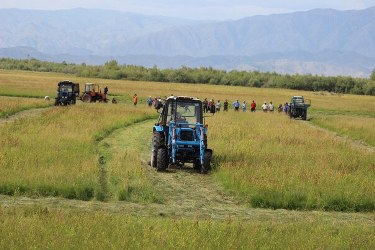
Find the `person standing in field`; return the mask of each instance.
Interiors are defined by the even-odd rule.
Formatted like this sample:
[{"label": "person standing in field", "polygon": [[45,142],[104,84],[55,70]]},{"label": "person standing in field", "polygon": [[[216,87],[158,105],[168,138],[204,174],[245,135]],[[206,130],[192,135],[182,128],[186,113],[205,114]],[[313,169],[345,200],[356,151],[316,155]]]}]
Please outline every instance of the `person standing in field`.
[{"label": "person standing in field", "polygon": [[254,100],[253,100],[251,104],[251,112],[255,112],[256,110],[256,104]]},{"label": "person standing in field", "polygon": [[203,109],[204,113],[207,113],[208,109],[208,102],[206,97],[203,102]]},{"label": "person standing in field", "polygon": [[138,101],[138,99],[137,94],[134,94],[133,98],[133,102],[134,106],[136,106]]},{"label": "person standing in field", "polygon": [[216,104],[216,111],[219,112],[220,112],[221,106],[220,100],[218,100]]},{"label": "person standing in field", "polygon": [[240,104],[238,100],[237,100],[233,103],[234,109],[234,111],[239,111],[239,108]]},{"label": "person standing in field", "polygon": [[227,98],[224,103],[224,111],[228,111],[228,106],[229,104]]},{"label": "person standing in field", "polygon": [[268,106],[266,102],[264,102],[264,105],[263,103],[262,108],[263,112],[267,112],[268,110]]},{"label": "person standing in field", "polygon": [[104,89],[104,94],[107,95],[108,91],[108,87],[106,86]]},{"label": "person standing in field", "polygon": [[242,111],[245,112],[246,112],[247,105],[245,100],[244,102],[243,100],[242,107]]},{"label": "person standing in field", "polygon": [[148,99],[147,98],[147,103],[149,107],[151,107],[153,102],[152,98],[150,95]]},{"label": "person standing in field", "polygon": [[268,107],[269,111],[272,112],[274,111],[274,105],[272,103],[272,101],[271,101]]},{"label": "person standing in field", "polygon": [[286,103],[285,102],[284,109],[285,114],[288,114],[289,112],[289,105],[290,104]]},{"label": "person standing in field", "polygon": [[283,106],[284,105],[280,104],[279,103],[278,110],[279,113],[283,111]]},{"label": "person standing in field", "polygon": [[212,99],[211,101],[210,99],[209,106],[210,107],[209,110],[210,108],[210,113],[213,113],[213,115],[216,111],[214,99]]}]

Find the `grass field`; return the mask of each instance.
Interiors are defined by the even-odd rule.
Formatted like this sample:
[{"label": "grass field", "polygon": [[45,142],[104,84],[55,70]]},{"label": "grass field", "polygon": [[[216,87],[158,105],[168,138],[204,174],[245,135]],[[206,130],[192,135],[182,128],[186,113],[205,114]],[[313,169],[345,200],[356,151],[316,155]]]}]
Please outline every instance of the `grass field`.
[{"label": "grass field", "polygon": [[234,249],[242,248],[251,249],[265,248],[270,249],[282,249],[286,248],[301,249],[313,249],[320,248],[339,249],[354,248],[373,249],[375,245],[375,228],[373,223],[367,224],[352,220],[333,221],[321,214],[315,215],[297,216],[289,221],[275,218],[266,220],[257,218],[250,221],[241,221],[228,219],[224,221],[200,220],[189,219],[141,218],[100,212],[86,213],[68,210],[50,210],[46,208],[0,208],[0,235],[7,236],[0,239],[0,248],[5,249],[34,248],[73,248],[120,249],[126,248],[137,249]]},{"label": "grass field", "polygon": [[53,195],[60,195],[67,198],[90,199],[96,194],[101,196],[100,187],[98,181],[100,160],[100,156],[97,151],[97,143],[104,137],[113,130],[151,117],[147,110],[139,112],[129,105],[112,105],[110,109],[103,105],[88,104],[69,107],[56,107],[44,111],[40,117],[20,120],[12,124],[6,124],[0,127],[0,138],[2,146],[0,150],[0,164],[2,174],[0,178],[0,192],[6,194]]},{"label": "grass field", "polygon": [[[109,93],[119,99],[119,104],[86,104],[80,102],[73,106],[45,108],[35,116],[25,116],[0,125],[0,192],[12,198],[0,197],[0,248],[81,247],[120,248],[302,248],[362,248],[371,249],[375,247],[375,195],[374,191],[375,167],[374,134],[375,96],[337,95],[288,90],[185,84],[158,83],[87,79],[67,75],[16,71],[0,71],[0,103],[7,116],[18,111],[51,105],[43,100],[29,97],[53,96],[58,81],[68,79],[79,83],[92,82],[109,87]],[[187,95],[233,101],[237,99],[250,103],[254,98],[260,107],[262,102],[285,103],[294,95],[303,95],[313,101],[307,121],[293,120],[280,113],[221,112],[205,119],[209,127],[209,145],[214,151],[214,169],[210,175],[201,175],[184,169],[158,173],[146,166],[149,159],[152,126],[157,114],[152,108],[146,107],[144,100],[149,96],[165,96],[170,95]],[[131,98],[136,92],[142,101],[136,108],[131,103]],[[29,197],[26,203],[21,203],[25,196]],[[50,196],[60,197],[50,202]],[[263,210],[253,208],[268,208]]]},{"label": "grass field", "polygon": [[356,115],[355,116],[341,115],[316,115],[312,121],[312,122],[320,127],[325,128],[331,131],[337,132],[339,135],[346,136],[353,139],[361,141],[373,147],[375,146],[375,133],[372,131],[375,131],[375,117],[360,116]]}]

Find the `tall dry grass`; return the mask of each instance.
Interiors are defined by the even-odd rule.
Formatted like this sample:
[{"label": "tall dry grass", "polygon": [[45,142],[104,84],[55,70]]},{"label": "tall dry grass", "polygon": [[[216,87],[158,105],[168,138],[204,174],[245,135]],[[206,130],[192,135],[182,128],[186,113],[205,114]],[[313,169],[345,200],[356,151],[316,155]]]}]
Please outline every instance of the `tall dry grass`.
[{"label": "tall dry grass", "polygon": [[85,200],[93,198],[95,193],[100,194],[101,190],[98,182],[100,174],[100,163],[97,143],[104,138],[114,130],[151,117],[149,111],[140,111],[131,106],[104,104],[89,104],[66,107],[57,107],[45,111],[38,117],[20,119],[13,123],[0,125],[0,170],[0,193],[13,195],[18,194],[62,196],[68,198],[76,198]]},{"label": "tall dry grass", "polygon": [[240,113],[230,112],[226,114],[221,113],[206,121],[210,124],[209,143],[214,150],[215,161],[217,169],[215,175],[221,183],[247,201],[254,207],[297,209],[318,209],[344,211],[373,211],[375,207],[374,179],[375,175],[375,153],[356,149],[348,142],[344,142],[325,132],[314,128],[304,122],[290,119],[286,115],[255,112],[257,113]]}]

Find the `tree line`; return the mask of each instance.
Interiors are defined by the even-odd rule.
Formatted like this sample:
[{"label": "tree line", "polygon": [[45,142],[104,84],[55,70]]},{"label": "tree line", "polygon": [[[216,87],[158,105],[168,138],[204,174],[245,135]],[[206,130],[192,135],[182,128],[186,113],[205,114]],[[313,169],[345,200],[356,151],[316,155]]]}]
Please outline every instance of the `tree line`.
[{"label": "tree line", "polygon": [[22,59],[22,60],[6,58],[0,59],[0,69],[63,73],[72,74],[82,77],[88,77],[108,79],[121,79],[139,81],[172,82],[181,83],[195,83],[221,85],[241,86],[275,88],[282,88],[311,91],[326,91],[338,93],[346,93],[362,95],[375,95],[375,68],[369,79],[365,78],[355,78],[347,76],[329,76],[290,74],[280,74],[273,72],[245,71],[239,71],[235,70],[229,71],[214,69],[211,67],[206,67],[192,68],[184,66],[177,69],[160,69],[156,66],[149,68],[141,66],[129,65],[119,65],[115,59],[107,62],[103,65],[97,65],[75,64],[63,62],[59,63],[42,61],[34,59]]}]

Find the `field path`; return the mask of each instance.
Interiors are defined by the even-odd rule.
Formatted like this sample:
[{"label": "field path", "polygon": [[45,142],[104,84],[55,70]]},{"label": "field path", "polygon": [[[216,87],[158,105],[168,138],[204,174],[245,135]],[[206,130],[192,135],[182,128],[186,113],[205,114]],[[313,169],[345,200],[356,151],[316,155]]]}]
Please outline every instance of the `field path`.
[{"label": "field path", "polygon": [[352,147],[355,148],[366,151],[371,152],[375,152],[375,147],[372,146],[362,141],[353,139],[347,136],[339,135],[339,134],[335,132],[319,126],[311,122],[306,121],[305,123],[309,126],[315,129],[322,131],[331,135],[335,138],[348,144]]},{"label": "field path", "polygon": [[[237,200],[229,195],[227,195],[214,179],[211,174],[203,175],[194,171],[191,167],[175,168],[169,169],[165,172],[157,172],[156,169],[149,167],[148,162],[150,157],[151,147],[152,128],[154,120],[141,122],[117,131],[104,140],[110,145],[110,151],[116,152],[116,150],[132,150],[137,149],[139,153],[139,159],[143,168],[145,168],[157,191],[163,195],[164,201],[159,208],[159,215],[189,216],[193,216],[215,218],[221,218],[231,216],[236,216],[245,217],[249,207],[244,203]],[[149,140],[144,138],[151,138]]]},{"label": "field path", "polygon": [[36,108],[32,109],[29,109],[21,111],[7,117],[1,118],[0,119],[0,124],[9,123],[13,122],[19,119],[31,117],[34,117],[40,115],[43,111],[47,109],[48,108]]}]

